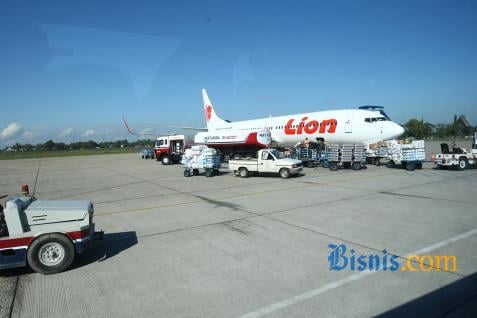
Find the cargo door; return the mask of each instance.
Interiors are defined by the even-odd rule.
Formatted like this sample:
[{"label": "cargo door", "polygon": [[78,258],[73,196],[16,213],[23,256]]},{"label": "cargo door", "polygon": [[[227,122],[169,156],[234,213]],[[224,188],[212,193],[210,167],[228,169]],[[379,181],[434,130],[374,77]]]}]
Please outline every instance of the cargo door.
[{"label": "cargo door", "polygon": [[346,134],[347,133],[352,133],[352,121],[351,119],[347,119],[345,122],[344,129]]}]

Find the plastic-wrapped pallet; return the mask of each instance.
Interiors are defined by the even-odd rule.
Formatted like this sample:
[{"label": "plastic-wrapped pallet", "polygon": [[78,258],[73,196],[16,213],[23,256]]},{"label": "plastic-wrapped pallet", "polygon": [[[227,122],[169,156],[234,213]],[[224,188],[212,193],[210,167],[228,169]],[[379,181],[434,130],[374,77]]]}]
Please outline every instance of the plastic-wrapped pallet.
[{"label": "plastic-wrapped pallet", "polygon": [[220,168],[220,159],[217,152],[214,148],[209,148],[204,145],[199,145],[197,146],[193,146],[189,149],[186,149],[185,154],[181,157],[181,162],[185,169],[216,169]]}]

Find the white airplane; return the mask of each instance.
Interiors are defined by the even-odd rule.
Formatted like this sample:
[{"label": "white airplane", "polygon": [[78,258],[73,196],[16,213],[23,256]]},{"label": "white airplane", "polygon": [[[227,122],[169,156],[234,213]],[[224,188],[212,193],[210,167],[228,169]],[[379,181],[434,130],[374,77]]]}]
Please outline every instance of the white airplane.
[{"label": "white airplane", "polygon": [[253,146],[268,145],[270,140],[274,141],[278,146],[285,147],[293,146],[307,138],[311,141],[323,140],[329,143],[357,143],[368,144],[383,140],[395,139],[404,133],[404,128],[398,124],[390,120],[381,107],[371,106],[364,106],[359,109],[352,109],[334,110],[297,114],[242,121],[232,122],[221,119],[217,114],[204,88],[202,92],[205,116],[207,125],[207,132],[200,132],[196,134],[194,142],[222,146]]}]

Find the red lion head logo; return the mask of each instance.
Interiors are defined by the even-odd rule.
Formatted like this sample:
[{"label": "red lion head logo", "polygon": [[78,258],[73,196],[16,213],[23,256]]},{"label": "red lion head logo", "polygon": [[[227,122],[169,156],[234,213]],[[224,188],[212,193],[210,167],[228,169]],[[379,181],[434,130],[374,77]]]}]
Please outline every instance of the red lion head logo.
[{"label": "red lion head logo", "polygon": [[211,105],[207,105],[205,111],[206,121],[209,122],[211,118],[212,112],[212,107]]}]

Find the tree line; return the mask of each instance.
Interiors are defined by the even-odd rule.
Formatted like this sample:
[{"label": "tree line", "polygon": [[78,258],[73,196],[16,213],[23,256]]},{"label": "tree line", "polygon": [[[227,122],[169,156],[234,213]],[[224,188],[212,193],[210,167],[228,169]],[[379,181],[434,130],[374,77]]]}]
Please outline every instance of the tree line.
[{"label": "tree line", "polygon": [[69,143],[69,144],[61,142],[54,142],[53,140],[49,140],[43,143],[34,144],[23,144],[17,143],[10,147],[5,148],[6,151],[9,148],[14,151],[55,151],[74,150],[97,149],[126,148],[140,148],[154,145],[154,140],[148,139],[139,140],[130,142],[126,139],[122,140],[98,142],[91,140],[83,142],[82,141]]},{"label": "tree line", "polygon": [[464,137],[473,135],[477,130],[477,126],[474,127],[470,125],[464,115],[459,116],[455,115],[452,122],[449,124],[433,124],[426,122],[422,119],[411,119],[403,125],[406,128],[405,137],[412,137],[420,139],[426,138],[439,139],[444,139],[460,137]]}]

